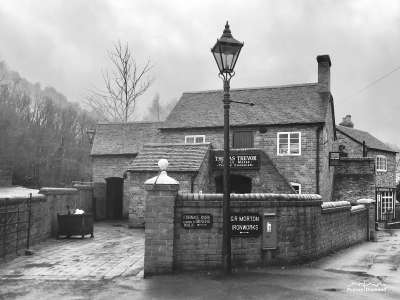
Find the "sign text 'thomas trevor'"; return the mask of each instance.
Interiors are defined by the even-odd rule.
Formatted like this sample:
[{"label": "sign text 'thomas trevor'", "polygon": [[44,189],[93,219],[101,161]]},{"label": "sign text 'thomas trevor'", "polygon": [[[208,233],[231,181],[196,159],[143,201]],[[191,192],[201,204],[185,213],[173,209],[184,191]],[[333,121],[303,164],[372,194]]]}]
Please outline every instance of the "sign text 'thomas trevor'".
[{"label": "sign text 'thomas trevor'", "polygon": [[230,218],[230,236],[251,237],[258,237],[262,230],[260,213],[231,213]]},{"label": "sign text 'thomas trevor'", "polygon": [[[259,169],[260,162],[260,158],[259,154],[232,154],[234,155],[230,155],[230,168],[235,169]],[[224,157],[215,155],[213,158],[213,168],[216,169],[222,169],[224,165]]]}]

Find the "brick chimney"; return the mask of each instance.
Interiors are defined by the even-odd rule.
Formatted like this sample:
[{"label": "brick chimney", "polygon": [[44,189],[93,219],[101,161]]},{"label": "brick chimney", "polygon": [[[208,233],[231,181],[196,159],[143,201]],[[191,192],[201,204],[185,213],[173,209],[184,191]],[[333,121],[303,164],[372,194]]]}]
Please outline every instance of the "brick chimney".
[{"label": "brick chimney", "polygon": [[347,127],[352,128],[354,127],[354,123],[351,120],[351,115],[347,115],[339,125]]},{"label": "brick chimney", "polygon": [[319,55],[318,57],[317,55],[318,69],[318,92],[321,93],[330,92],[330,71],[331,63],[330,56],[328,55]]}]

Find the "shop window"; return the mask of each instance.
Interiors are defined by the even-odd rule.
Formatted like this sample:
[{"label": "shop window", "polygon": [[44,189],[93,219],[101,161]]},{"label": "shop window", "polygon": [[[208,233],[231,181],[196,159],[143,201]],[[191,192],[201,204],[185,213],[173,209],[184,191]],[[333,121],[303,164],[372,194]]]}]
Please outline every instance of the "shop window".
[{"label": "shop window", "polygon": [[191,135],[189,136],[185,136],[185,143],[205,143],[205,135]]},{"label": "shop window", "polygon": [[376,170],[380,172],[386,172],[387,170],[387,159],[386,157],[382,155],[378,155],[376,158]]},{"label": "shop window", "polygon": [[290,183],[296,192],[297,194],[301,194],[301,184],[292,182]]},{"label": "shop window", "polygon": [[277,155],[281,156],[286,155],[301,155],[301,132],[279,132],[281,133],[277,133]]},{"label": "shop window", "polygon": [[[241,175],[231,175],[230,178],[230,193],[243,194],[252,192],[252,179],[248,177]],[[222,175],[215,178],[216,189],[216,193],[223,193],[223,177]]]},{"label": "shop window", "polygon": [[247,148],[254,148],[254,136],[253,131],[234,131],[233,134],[233,148],[242,148],[240,149]]}]

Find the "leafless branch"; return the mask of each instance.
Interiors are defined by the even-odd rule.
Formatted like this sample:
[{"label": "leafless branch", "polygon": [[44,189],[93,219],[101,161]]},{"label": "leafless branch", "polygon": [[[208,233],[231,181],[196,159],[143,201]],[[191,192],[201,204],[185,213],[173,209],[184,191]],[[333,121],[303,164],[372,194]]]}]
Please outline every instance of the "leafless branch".
[{"label": "leafless branch", "polygon": [[108,122],[118,121],[122,122],[126,122],[134,119],[137,106],[138,98],[145,93],[148,88],[152,85],[155,80],[155,76],[150,76],[149,73],[154,66],[153,62],[148,58],[143,68],[140,68],[135,59],[132,55],[128,45],[122,46],[119,40],[112,50],[108,52],[109,57],[113,63],[116,70],[113,70],[111,74],[106,70],[101,72],[105,86],[105,91],[94,86],[92,90],[82,94],[80,98],[84,104],[92,108],[98,115],[101,120]]}]

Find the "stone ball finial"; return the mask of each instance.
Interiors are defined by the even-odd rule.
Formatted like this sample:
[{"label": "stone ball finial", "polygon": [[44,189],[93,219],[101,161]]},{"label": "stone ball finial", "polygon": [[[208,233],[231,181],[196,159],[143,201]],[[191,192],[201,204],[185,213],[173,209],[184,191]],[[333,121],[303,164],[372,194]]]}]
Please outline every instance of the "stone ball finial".
[{"label": "stone ball finial", "polygon": [[161,170],[161,171],[165,171],[167,169],[168,165],[169,164],[167,159],[161,159],[158,161],[158,165]]}]

